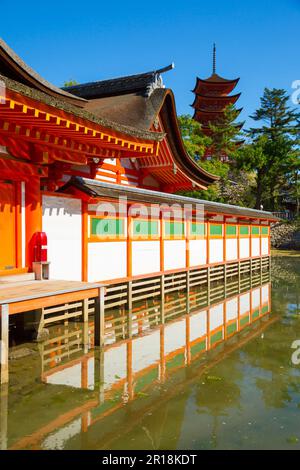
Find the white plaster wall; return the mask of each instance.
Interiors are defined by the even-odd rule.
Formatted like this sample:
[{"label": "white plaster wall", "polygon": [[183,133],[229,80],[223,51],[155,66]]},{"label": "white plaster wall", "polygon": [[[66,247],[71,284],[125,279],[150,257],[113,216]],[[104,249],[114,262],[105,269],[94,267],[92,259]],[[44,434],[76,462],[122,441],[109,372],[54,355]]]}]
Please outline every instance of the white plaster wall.
[{"label": "white plaster wall", "polygon": [[262,237],[261,242],[262,255],[268,255],[269,253],[269,238],[267,237]]},{"label": "white plaster wall", "polygon": [[149,335],[134,339],[132,343],[132,362],[133,372],[137,372],[142,370],[160,360],[160,330],[153,332]]},{"label": "white plaster wall", "polygon": [[206,244],[207,244],[206,240],[198,239],[200,240],[190,240],[189,244],[190,250],[190,266],[197,266],[206,264]]},{"label": "white plaster wall", "polygon": [[224,324],[224,319],[223,315],[224,311],[224,305],[223,303],[209,309],[210,321],[210,331],[212,331],[217,328]]},{"label": "white plaster wall", "polygon": [[260,287],[259,287],[255,289],[254,289],[251,294],[252,296],[252,309],[255,309],[259,307],[260,305]]},{"label": "white plaster wall", "polygon": [[240,248],[240,258],[246,258],[250,257],[250,247],[249,238],[242,238],[239,240]]},{"label": "white plaster wall", "polygon": [[269,301],[269,285],[264,285],[266,286],[262,286],[261,289],[262,303],[265,303]]},{"label": "white plaster wall", "polygon": [[127,253],[126,242],[122,241],[118,242],[100,242],[88,243],[88,281],[99,281],[119,278],[126,277],[127,273]]},{"label": "white plaster wall", "polygon": [[77,280],[81,280],[82,256],[82,227],[81,200],[70,198],[43,196],[43,213],[42,226],[48,237],[48,260],[51,262],[50,267],[50,279]]},{"label": "white plaster wall", "polygon": [[237,297],[232,299],[231,299],[226,302],[226,321],[228,321],[236,319],[238,316],[238,301]]},{"label": "white plaster wall", "polygon": [[133,241],[132,244],[132,267],[133,275],[137,275],[150,273],[154,273],[160,271],[160,241]]},{"label": "white plaster wall", "polygon": [[260,239],[258,238],[252,238],[251,241],[251,255],[254,256],[260,256]]},{"label": "white plaster wall", "polygon": [[168,354],[186,345],[186,323],[184,319],[175,323],[170,324],[165,326],[165,354]]},{"label": "white plaster wall", "polygon": [[164,240],[164,269],[167,270],[175,269],[184,268],[186,264],[186,240]]},{"label": "white plaster wall", "polygon": [[237,242],[238,242],[236,238],[231,238],[233,239],[226,239],[226,259],[227,261],[232,260],[236,260],[238,256],[238,252],[237,248],[238,248]]},{"label": "white plaster wall", "polygon": [[209,259],[210,263],[222,262],[223,260],[223,239],[211,239],[213,240],[209,240]]},{"label": "white plaster wall", "polygon": [[242,294],[240,297],[240,314],[242,315],[250,311],[250,293],[245,293],[247,294]]},{"label": "white plaster wall", "polygon": [[200,338],[205,335],[207,334],[207,310],[205,310],[191,316],[190,319],[190,341],[194,341],[195,339]]}]

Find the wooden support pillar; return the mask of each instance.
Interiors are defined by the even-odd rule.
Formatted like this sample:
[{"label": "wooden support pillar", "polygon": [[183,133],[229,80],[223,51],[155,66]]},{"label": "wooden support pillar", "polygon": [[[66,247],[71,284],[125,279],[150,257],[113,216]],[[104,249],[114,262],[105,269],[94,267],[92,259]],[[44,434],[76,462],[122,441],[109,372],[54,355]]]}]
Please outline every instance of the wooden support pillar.
[{"label": "wooden support pillar", "polygon": [[208,306],[210,303],[210,295],[211,287],[210,270],[210,266],[208,266],[207,269],[207,292]]},{"label": "wooden support pillar", "polygon": [[227,265],[225,261],[224,268],[224,295],[226,298],[227,294]]},{"label": "wooden support pillar", "polygon": [[87,202],[83,201],[82,202],[82,281],[88,281],[88,206]]},{"label": "wooden support pillar", "polygon": [[263,275],[263,268],[262,261],[262,257],[260,257],[260,282],[262,285],[263,278],[262,273]]},{"label": "wooden support pillar", "polygon": [[88,299],[84,299],[82,302],[83,320],[83,342],[84,352],[85,354],[88,352],[89,342],[89,330],[88,315],[89,305],[89,301]]},{"label": "wooden support pillar", "polygon": [[0,388],[0,450],[7,450],[7,441],[8,419],[8,384],[3,384]]},{"label": "wooden support pillar", "polygon": [[240,270],[241,266],[241,262],[239,259],[238,264],[238,291],[240,294],[241,278],[241,274]]},{"label": "wooden support pillar", "polygon": [[132,299],[132,281],[129,281],[127,285],[127,337],[130,338],[132,337],[132,308],[133,304]]},{"label": "wooden support pillar", "polygon": [[126,362],[127,370],[127,386],[128,400],[132,400],[134,396],[133,376],[132,361],[132,342],[131,340],[127,342],[127,364]]},{"label": "wooden support pillar", "polygon": [[42,213],[41,202],[40,183],[40,179],[34,177],[29,180],[31,181],[26,183],[25,192],[25,203],[26,225],[26,266],[30,268],[32,267],[32,263],[34,260],[34,253],[35,239],[36,233],[42,230]]},{"label": "wooden support pillar", "polygon": [[164,272],[164,225],[163,214],[161,211],[160,216],[160,271],[163,272]]},{"label": "wooden support pillar", "polygon": [[128,207],[127,226],[127,244],[126,242],[127,248],[127,277],[130,278],[132,277],[132,229],[133,231],[132,224],[132,218],[130,215],[130,207]]},{"label": "wooden support pillar", "polygon": [[160,305],[161,323],[164,324],[165,322],[165,276],[163,275],[161,275],[160,280],[160,294],[161,296]]},{"label": "wooden support pillar", "polygon": [[9,379],[8,363],[9,345],[9,305],[5,304],[0,306],[1,324],[1,334],[0,338],[1,354],[0,362],[1,372],[1,376],[0,385],[8,383]]},{"label": "wooden support pillar", "polygon": [[190,273],[189,269],[186,273],[186,312],[189,313],[190,311]]},{"label": "wooden support pillar", "polygon": [[252,288],[252,258],[250,258],[250,288]]},{"label": "wooden support pillar", "polygon": [[165,326],[163,325],[161,325],[160,330],[160,376],[159,380],[163,383],[165,381],[166,373],[166,369],[165,350]]},{"label": "wooden support pillar", "polygon": [[94,356],[94,390],[98,392],[99,400],[99,404],[103,404],[105,400],[104,391],[104,387],[105,383],[104,378],[104,351],[101,347],[100,349],[95,349]]},{"label": "wooden support pillar", "polygon": [[185,355],[186,365],[189,365],[191,362],[191,354],[190,335],[190,316],[187,316],[186,319],[186,348]]},{"label": "wooden support pillar", "polygon": [[98,297],[95,298],[95,315],[94,320],[95,330],[94,334],[95,338],[95,346],[98,346],[103,347],[105,342],[105,309],[104,300],[105,290],[104,286],[99,288],[99,293]]}]

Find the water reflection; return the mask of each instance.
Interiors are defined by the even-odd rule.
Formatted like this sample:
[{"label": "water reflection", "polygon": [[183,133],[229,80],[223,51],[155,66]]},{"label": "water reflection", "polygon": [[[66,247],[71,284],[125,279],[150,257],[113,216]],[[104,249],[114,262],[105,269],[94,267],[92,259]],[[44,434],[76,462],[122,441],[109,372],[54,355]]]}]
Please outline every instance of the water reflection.
[{"label": "water reflection", "polygon": [[[35,449],[166,448],[218,448],[223,437],[225,422],[236,417],[243,408],[246,395],[248,403],[253,399],[254,415],[259,390],[267,407],[280,406],[280,400],[286,400],[287,376],[278,377],[278,363],[260,339],[276,325],[279,317],[271,311],[271,290],[268,272],[250,279],[233,279],[230,283],[214,286],[209,292],[202,290],[192,291],[188,297],[183,293],[167,297],[164,303],[152,299],[135,306],[130,320],[125,310],[106,312],[106,346],[101,350],[93,348],[93,323],[85,326],[77,322],[52,328],[50,338],[38,346],[37,352],[11,363],[11,381],[8,389],[3,389],[1,397],[1,448]],[[249,380],[253,369],[257,370],[254,379],[255,393],[249,398]],[[243,446],[239,441],[239,430],[227,447]],[[295,378],[293,390],[289,390],[290,395],[299,391]],[[275,343],[279,349],[277,333]]]}]

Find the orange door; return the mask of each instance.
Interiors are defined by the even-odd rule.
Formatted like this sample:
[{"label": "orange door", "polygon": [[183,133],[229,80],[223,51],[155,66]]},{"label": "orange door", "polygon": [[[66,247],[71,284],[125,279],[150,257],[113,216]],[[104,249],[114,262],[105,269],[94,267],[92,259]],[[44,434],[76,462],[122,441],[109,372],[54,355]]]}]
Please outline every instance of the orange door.
[{"label": "orange door", "polygon": [[14,183],[4,182],[0,182],[0,270],[6,270],[16,268],[16,211],[15,207],[16,203],[16,193]]}]

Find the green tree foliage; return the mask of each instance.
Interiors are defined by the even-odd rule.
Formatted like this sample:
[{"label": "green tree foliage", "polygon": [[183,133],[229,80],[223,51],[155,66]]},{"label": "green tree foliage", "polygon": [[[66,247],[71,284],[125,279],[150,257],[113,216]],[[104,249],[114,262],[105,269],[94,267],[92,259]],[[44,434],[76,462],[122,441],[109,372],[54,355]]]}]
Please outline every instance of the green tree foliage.
[{"label": "green tree foliage", "polygon": [[239,113],[233,105],[228,105],[225,109],[223,115],[217,120],[215,124],[210,123],[209,126],[212,132],[211,139],[212,143],[211,148],[212,148],[213,158],[219,159],[224,155],[228,156],[230,160],[234,160],[236,153],[237,147],[237,143],[240,142],[241,130],[239,125],[235,123],[235,119],[236,119]]},{"label": "green tree foliage", "polygon": [[256,196],[255,207],[260,208],[262,204],[265,209],[274,210],[278,209],[282,195],[286,192],[288,187],[290,192],[295,191],[295,184],[293,180],[298,178],[298,174],[300,166],[299,141],[297,137],[299,134],[299,114],[288,105],[289,97],[284,89],[271,89],[265,88],[263,96],[261,100],[260,106],[251,117],[255,121],[260,125],[247,131],[249,142],[244,148],[239,151],[237,158],[239,168],[256,172],[256,185],[255,190]]},{"label": "green tree foliage", "polygon": [[200,123],[196,121],[189,115],[182,115],[178,117],[179,127],[180,125],[181,133],[185,146],[188,153],[195,161],[199,161],[204,154],[206,150],[211,143],[211,139],[205,136],[202,131]]},{"label": "green tree foliage", "polygon": [[179,121],[184,143],[187,151],[197,164],[210,173],[220,177],[219,181],[209,186],[207,190],[197,190],[184,192],[185,195],[202,199],[220,202],[243,205],[253,205],[253,197],[252,190],[255,179],[252,172],[248,173],[245,171],[237,171],[233,165],[222,161],[218,158],[213,158],[210,160],[200,160],[207,149],[211,147],[214,138],[216,153],[216,157],[226,154],[230,154],[232,158],[236,153],[236,144],[237,138],[240,134],[239,129],[231,123],[236,116],[236,112],[232,107],[228,107],[225,112],[225,118],[216,131],[216,135],[211,138],[206,137],[202,132],[200,124],[194,121],[192,117],[188,115],[180,116]]},{"label": "green tree foliage", "polygon": [[76,80],[72,79],[69,80],[64,82],[63,87],[67,87],[74,86],[79,84]]}]

